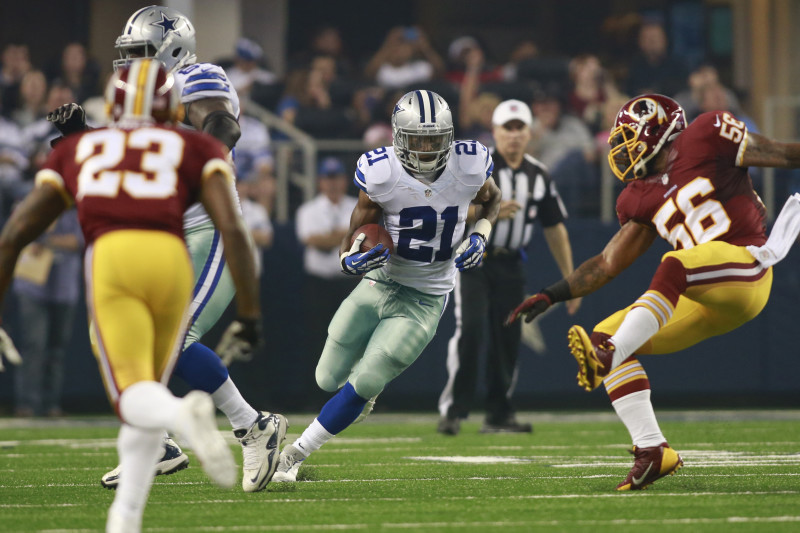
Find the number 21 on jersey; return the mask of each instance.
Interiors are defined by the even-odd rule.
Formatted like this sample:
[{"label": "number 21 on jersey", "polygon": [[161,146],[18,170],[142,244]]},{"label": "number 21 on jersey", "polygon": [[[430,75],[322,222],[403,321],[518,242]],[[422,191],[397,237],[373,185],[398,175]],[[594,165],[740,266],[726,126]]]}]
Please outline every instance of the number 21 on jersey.
[{"label": "number 21 on jersey", "polygon": [[[452,258],[452,240],[455,229],[458,223],[458,206],[449,206],[439,213],[431,206],[416,206],[402,209],[399,213],[399,224],[400,228],[396,253],[406,259],[428,263],[435,261],[445,261]],[[443,224],[437,247],[436,240],[440,218]],[[411,241],[420,241],[427,244],[416,244]],[[414,227],[417,220],[421,221],[421,225]]]}]

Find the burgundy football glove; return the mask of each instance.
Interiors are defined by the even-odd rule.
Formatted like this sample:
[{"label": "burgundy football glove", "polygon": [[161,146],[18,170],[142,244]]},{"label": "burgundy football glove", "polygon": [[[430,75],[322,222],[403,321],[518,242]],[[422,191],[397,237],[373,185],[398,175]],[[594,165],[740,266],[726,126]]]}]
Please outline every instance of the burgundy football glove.
[{"label": "burgundy football glove", "polygon": [[526,323],[530,322],[549,308],[552,304],[552,298],[545,292],[540,292],[531,296],[525,300],[510,313],[506,320],[505,324],[510,325],[514,323],[520,315],[524,315]]}]

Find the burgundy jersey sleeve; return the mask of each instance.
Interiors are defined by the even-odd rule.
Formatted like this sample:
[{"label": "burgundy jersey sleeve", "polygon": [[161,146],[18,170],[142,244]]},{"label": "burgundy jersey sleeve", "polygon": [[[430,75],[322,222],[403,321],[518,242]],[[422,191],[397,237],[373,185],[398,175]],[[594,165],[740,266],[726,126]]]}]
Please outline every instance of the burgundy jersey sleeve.
[{"label": "burgundy jersey sleeve", "polygon": [[740,166],[746,144],[747,134],[747,129],[744,123],[738,120],[730,113],[726,111],[713,111],[702,114],[694,120],[681,136],[686,137],[680,141],[683,151],[680,156],[693,162],[711,157],[715,158],[719,164],[728,167]]},{"label": "burgundy jersey sleeve", "polygon": [[74,154],[75,139],[80,136],[76,135],[68,138],[57,144],[55,148],[49,153],[45,162],[37,172],[35,178],[35,184],[37,187],[46,184],[55,187],[62,195],[67,205],[72,205],[74,202],[75,190],[75,179],[70,179],[72,173],[70,168],[71,154]]},{"label": "burgundy jersey sleeve", "polygon": [[203,180],[216,170],[220,170],[227,176],[232,177],[232,172],[227,161],[225,145],[210,135],[191,130],[178,130],[185,139],[187,146],[191,146],[191,150],[187,152],[180,168],[181,179],[185,180],[192,194],[192,202],[196,201]]}]

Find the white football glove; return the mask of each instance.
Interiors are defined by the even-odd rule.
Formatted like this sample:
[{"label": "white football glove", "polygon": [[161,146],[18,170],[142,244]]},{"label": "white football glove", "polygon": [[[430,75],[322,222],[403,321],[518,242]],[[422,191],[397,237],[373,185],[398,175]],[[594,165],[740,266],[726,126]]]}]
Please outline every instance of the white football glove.
[{"label": "white football glove", "polygon": [[367,251],[363,253],[359,251],[362,243],[366,237],[365,233],[360,233],[354,241],[349,251],[340,255],[342,270],[345,274],[352,275],[361,275],[378,268],[385,266],[389,259],[390,255],[389,251],[383,244],[379,244]]},{"label": "white football glove", "polygon": [[22,359],[12,340],[5,330],[0,326],[0,372],[4,370],[3,359],[4,358],[10,363],[14,365],[18,365],[22,363]]},{"label": "white football glove", "polygon": [[230,366],[231,363],[237,360],[246,362],[252,360],[253,352],[263,343],[260,320],[256,319],[246,319],[240,317],[233,321],[226,330],[215,350],[225,366]]}]

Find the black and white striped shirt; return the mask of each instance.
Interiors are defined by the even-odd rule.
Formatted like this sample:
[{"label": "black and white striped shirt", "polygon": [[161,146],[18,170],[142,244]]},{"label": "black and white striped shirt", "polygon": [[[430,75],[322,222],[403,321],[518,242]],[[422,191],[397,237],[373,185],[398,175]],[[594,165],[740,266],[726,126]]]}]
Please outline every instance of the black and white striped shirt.
[{"label": "black and white striped shirt", "polygon": [[533,234],[534,221],[538,218],[543,227],[551,227],[563,221],[568,216],[565,207],[550,176],[543,164],[526,153],[520,166],[517,170],[510,168],[502,156],[492,148],[491,152],[494,163],[493,177],[502,194],[502,200],[514,200],[522,206],[513,219],[498,220],[495,224],[487,244],[489,249],[504,249],[510,251],[517,251],[526,247],[529,243]]}]

